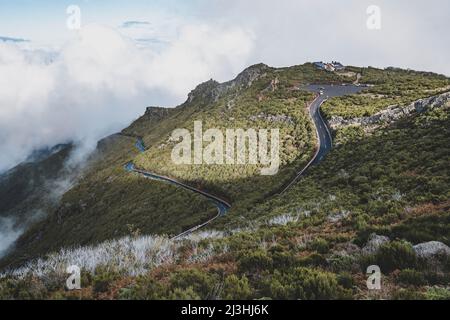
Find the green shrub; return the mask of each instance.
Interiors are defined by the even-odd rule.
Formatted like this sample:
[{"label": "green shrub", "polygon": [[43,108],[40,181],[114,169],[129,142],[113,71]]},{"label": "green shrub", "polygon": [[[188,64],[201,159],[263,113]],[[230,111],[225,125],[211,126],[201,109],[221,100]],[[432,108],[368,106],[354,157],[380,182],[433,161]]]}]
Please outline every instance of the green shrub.
[{"label": "green shrub", "polygon": [[309,244],[310,249],[311,249],[318,252],[318,253],[323,254],[327,253],[329,250],[329,245],[327,241],[325,239],[321,238],[318,238],[314,240]]},{"label": "green shrub", "polygon": [[307,267],[313,267],[326,266],[328,263],[326,259],[323,255],[317,253],[313,253],[300,259],[299,260],[299,265]]},{"label": "green shrub", "polygon": [[252,295],[252,289],[251,289],[247,278],[245,275],[239,278],[235,275],[230,275],[225,278],[223,291],[222,298],[228,300],[241,300],[250,299]]},{"label": "green shrub", "polygon": [[273,268],[276,269],[282,268],[285,269],[290,268],[295,266],[298,260],[293,252],[279,245],[270,248],[269,250],[270,256],[271,254]]},{"label": "green shrub", "polygon": [[424,274],[421,272],[416,270],[410,269],[403,269],[405,270],[401,270],[397,277],[397,281],[400,283],[407,285],[419,286],[424,285],[426,284],[426,280]]},{"label": "green shrub", "polygon": [[450,273],[446,272],[441,272],[427,271],[423,273],[426,280],[427,284],[432,285],[446,285],[450,283]]},{"label": "green shrub", "polygon": [[141,276],[136,279],[136,283],[131,286],[127,288],[122,288],[119,292],[119,299],[138,300],[154,300],[163,299],[168,296],[168,289],[161,283],[157,281],[149,276]]},{"label": "green shrub", "polygon": [[188,269],[184,270],[177,271],[171,276],[170,281],[169,288],[172,292],[172,296],[174,294],[189,294],[190,296],[193,291],[201,299],[216,298],[213,297],[214,293],[214,289],[218,282],[216,277],[212,274],[206,273],[200,270],[196,269]]},{"label": "green shrub", "polygon": [[393,292],[391,296],[392,300],[421,300],[425,299],[425,298],[424,294],[413,289],[403,289],[403,288]]},{"label": "green shrub", "polygon": [[446,288],[433,287],[429,289],[428,290],[425,294],[425,298],[429,300],[450,300],[450,290]]},{"label": "green shrub", "polygon": [[96,268],[94,275],[92,279],[93,291],[96,293],[101,293],[106,292],[110,289],[110,285],[116,280],[120,278],[120,275],[115,272],[108,269],[107,267],[100,266]]},{"label": "green shrub", "polygon": [[382,272],[391,272],[397,269],[401,269],[414,268],[417,262],[417,258],[411,244],[405,242],[399,241],[395,241],[383,244],[379,249],[375,256],[376,264],[380,266]]},{"label": "green shrub", "polygon": [[0,300],[10,300],[15,299],[22,300],[26,300],[45,299],[48,292],[46,288],[43,283],[39,280],[30,276],[28,276],[22,279],[8,278],[0,279]]},{"label": "green shrub", "polygon": [[93,281],[93,276],[94,276],[90,271],[85,269],[84,267],[83,269],[82,267],[80,277],[81,275],[80,283],[82,288],[88,287],[92,285]]},{"label": "green shrub", "polygon": [[357,259],[355,256],[349,255],[332,255],[327,261],[330,269],[335,272],[346,271],[354,270],[358,270],[358,266]]},{"label": "green shrub", "polygon": [[301,299],[330,299],[339,298],[341,293],[336,278],[334,274],[322,272],[309,269],[301,268],[296,270],[295,278],[294,279],[296,287],[296,295]]},{"label": "green shrub", "polygon": [[418,243],[430,241],[440,241],[450,246],[450,213],[447,212],[443,213],[439,212],[419,217],[407,219],[407,220],[393,227],[391,232],[393,236],[407,240],[413,243]]},{"label": "green shrub", "polygon": [[113,277],[112,279],[108,274],[104,274],[104,273],[94,277],[93,286],[93,291],[96,293],[101,293],[106,292],[109,290],[111,282],[113,281]]},{"label": "green shrub", "polygon": [[277,270],[270,279],[266,280],[266,294],[275,299],[300,299],[313,300],[336,299],[343,299],[348,298],[351,296],[350,292],[339,285],[335,275],[331,273],[307,268],[295,268],[292,272],[286,273],[281,273]]},{"label": "green shrub", "polygon": [[193,287],[189,287],[184,289],[177,288],[173,289],[168,298],[170,300],[201,300],[201,298],[198,294],[194,289]]},{"label": "green shrub", "polygon": [[264,270],[271,269],[273,264],[273,260],[267,253],[267,252],[259,249],[255,251],[247,251],[241,254],[238,260],[238,268],[241,273],[246,273],[250,274]]},{"label": "green shrub", "polygon": [[346,289],[352,289],[354,286],[355,285],[354,280],[351,274],[346,272],[343,272],[337,275],[337,280],[339,285]]}]

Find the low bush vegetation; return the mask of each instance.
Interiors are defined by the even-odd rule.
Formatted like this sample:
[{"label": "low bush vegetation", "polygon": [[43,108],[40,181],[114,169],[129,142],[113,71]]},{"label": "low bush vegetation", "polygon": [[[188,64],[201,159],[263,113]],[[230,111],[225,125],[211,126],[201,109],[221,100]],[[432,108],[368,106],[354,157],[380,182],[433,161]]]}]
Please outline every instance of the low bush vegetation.
[{"label": "low bush vegetation", "polygon": [[360,80],[361,83],[375,85],[366,89],[361,93],[354,95],[342,97],[337,97],[330,99],[323,105],[322,110],[327,118],[334,116],[340,116],[347,119],[358,117],[365,117],[370,116],[392,105],[399,105],[401,106],[409,104],[416,100],[427,97],[450,91],[450,80],[444,76],[437,74],[390,68],[386,70],[370,68],[355,68],[355,72],[359,72],[362,76]]},{"label": "low bush vegetation", "polygon": [[[77,232],[84,226],[80,241],[89,245],[68,249],[54,249],[55,253],[34,260],[0,277],[0,299],[90,299],[265,299],[449,299],[450,260],[441,260],[439,268],[417,257],[412,245],[427,241],[441,241],[449,245],[450,174],[449,169],[450,121],[448,107],[403,120],[366,135],[358,128],[349,128],[347,133],[337,137],[339,142],[320,164],[311,167],[298,183],[282,195],[267,196],[261,190],[274,190],[294,169],[296,165],[309,158],[314,142],[311,138],[312,129],[304,113],[297,110],[311,97],[295,91],[299,84],[320,79],[337,83],[343,80],[333,73],[315,73],[309,64],[277,72],[268,69],[266,76],[233,102],[231,96],[213,103],[191,105],[188,114],[176,110],[163,122],[167,130],[191,120],[190,116],[206,117],[213,112],[218,123],[223,126],[228,116],[235,117],[238,126],[259,108],[269,112],[288,114],[297,121],[295,126],[285,125],[286,130],[296,135],[294,145],[307,153],[303,158],[286,159],[286,171],[274,180],[252,176],[250,168],[248,179],[238,180],[228,168],[221,171],[217,168],[169,172],[196,185],[226,194],[235,200],[232,210],[199,233],[179,240],[171,240],[166,236],[143,236],[154,231],[172,233],[187,227],[208,216],[205,212],[214,211],[214,207],[200,198],[181,192],[173,194],[173,188],[114,171],[123,168],[114,165],[86,178],[81,185],[65,195],[65,202],[72,204],[51,217],[48,236],[39,252],[49,248],[50,238],[63,232]],[[391,99],[410,99],[415,97],[413,91],[432,94],[447,82],[439,76],[395,70],[389,71],[387,80],[376,70],[364,70],[362,80],[376,84],[371,94],[389,94]],[[96,216],[89,210],[83,211],[79,196],[86,197],[99,179],[106,182],[111,175],[120,182],[117,186],[104,185],[104,197],[98,197],[97,209],[104,213]],[[65,268],[69,262],[82,268],[82,290],[73,292],[65,290]],[[383,289],[376,295],[366,290],[367,265],[378,264],[383,272]],[[362,250],[372,233],[388,236],[390,240],[368,255]],[[149,152],[141,155],[137,160],[143,167],[169,170],[171,166],[161,162]],[[166,137],[160,128],[143,138],[154,152],[161,142],[154,137]],[[277,75],[279,79],[279,90],[264,90]],[[401,81],[403,88],[388,89],[383,83]],[[86,218],[89,223],[78,226],[75,213]],[[255,110],[249,108],[262,90],[262,98]],[[368,105],[369,114],[382,106]],[[147,212],[144,225],[138,223]],[[159,199],[148,197],[153,191]],[[117,163],[130,157],[120,156]],[[126,226],[130,218],[134,227]],[[177,213],[168,216],[164,210]],[[67,244],[63,240],[54,246]],[[113,208],[110,215],[104,210]],[[111,237],[117,240],[102,241]]]}]

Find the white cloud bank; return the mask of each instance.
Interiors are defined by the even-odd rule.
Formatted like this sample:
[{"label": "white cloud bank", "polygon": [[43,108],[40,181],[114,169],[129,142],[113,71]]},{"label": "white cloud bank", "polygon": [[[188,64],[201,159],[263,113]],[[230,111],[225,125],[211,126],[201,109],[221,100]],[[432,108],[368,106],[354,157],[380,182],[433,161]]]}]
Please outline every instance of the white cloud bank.
[{"label": "white cloud bank", "polygon": [[[139,17],[126,13],[128,6],[124,5],[124,15],[129,21],[121,21],[115,30],[93,25],[84,27],[77,37],[56,53],[46,57],[41,51],[20,50],[24,44],[0,43],[0,172],[22,160],[33,149],[70,140],[90,141],[91,145],[103,136],[120,129],[140,114],[147,105],[174,105],[182,102],[189,91],[199,83],[212,77],[219,81],[228,80],[250,64],[261,62],[275,66],[287,66],[315,60],[340,60],[345,64],[382,67],[393,66],[450,74],[450,43],[448,39],[450,2],[446,0],[435,0],[432,4],[427,2],[399,0],[345,0],[338,3],[334,0],[280,0],[276,2],[265,0],[252,1],[230,0],[198,0],[189,6],[191,14],[184,16],[179,12],[168,14],[155,11],[139,12]],[[381,10],[381,31],[367,30],[366,23],[368,16],[366,10],[371,5],[378,5]],[[23,37],[33,40],[29,34]]]},{"label": "white cloud bank", "polygon": [[9,246],[19,237],[22,232],[22,229],[18,229],[14,227],[14,223],[13,219],[6,218],[0,217],[0,257],[2,257],[4,253],[8,250]]},{"label": "white cloud bank", "polygon": [[[176,38],[160,52],[149,49],[139,49],[134,42],[112,29],[97,25],[86,26],[77,32],[77,36],[63,47],[57,55],[52,54],[52,59],[36,59],[30,51],[23,50],[15,44],[0,43],[0,172],[13,166],[22,160],[34,149],[72,140],[94,147],[97,140],[122,128],[144,111],[145,106],[152,104],[171,105],[182,102],[189,91],[199,83],[208,79],[213,75],[220,80],[228,79],[245,67],[252,49],[252,34],[240,28],[222,28],[199,24],[181,27]],[[43,55],[40,50],[36,55]]]},{"label": "white cloud bank", "polygon": [[[253,59],[274,66],[288,66],[308,61],[325,60],[340,60],[346,64],[382,67],[393,66],[442,73],[450,76],[450,43],[448,34],[450,29],[450,0],[435,0],[431,1],[409,0],[282,0],[275,1],[267,0],[202,0],[202,14],[198,19],[213,21],[219,21],[238,27],[250,28],[255,35]],[[381,30],[371,30],[367,28],[367,8],[373,4],[381,9]]]}]

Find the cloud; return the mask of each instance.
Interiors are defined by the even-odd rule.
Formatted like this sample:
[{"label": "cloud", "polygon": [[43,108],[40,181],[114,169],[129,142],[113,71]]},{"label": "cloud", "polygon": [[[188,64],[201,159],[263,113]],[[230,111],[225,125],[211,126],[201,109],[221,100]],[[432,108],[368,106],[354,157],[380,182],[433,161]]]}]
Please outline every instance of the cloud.
[{"label": "cloud", "polygon": [[28,42],[30,41],[25,39],[19,38],[14,38],[10,37],[0,36],[0,42],[10,42],[17,43]]},{"label": "cloud", "polygon": [[[306,1],[296,0],[281,0],[276,3],[268,0],[259,0],[257,7],[253,1],[219,0],[214,2],[199,0],[194,3],[195,15],[163,12],[128,18],[118,25],[116,30],[96,25],[85,26],[74,39],[58,50],[46,52],[42,49],[34,50],[30,44],[0,41],[0,172],[23,160],[33,149],[72,140],[81,141],[92,147],[99,138],[122,128],[139,115],[146,105],[175,105],[183,101],[187,93],[199,83],[211,78],[221,81],[230,79],[248,65],[260,62],[275,66],[287,66],[315,60],[340,60],[345,64],[382,67],[393,66],[438,72],[450,75],[450,64],[448,57],[450,42],[446,41],[450,20],[445,18],[450,9],[450,1],[436,0],[434,5],[403,0],[391,1],[348,0],[339,5],[333,0]],[[367,6],[377,4],[381,10],[382,27],[380,31],[367,30]]]},{"label": "cloud", "polygon": [[229,79],[247,65],[252,48],[252,34],[240,28],[222,28],[218,26],[197,24],[182,26],[179,33],[161,53],[148,48],[139,49],[131,39],[110,28],[97,25],[86,26],[78,32],[77,36],[63,47],[56,55],[53,51],[51,59],[31,59],[32,52],[23,50],[19,46],[7,43],[0,43],[0,172],[22,161],[35,149],[71,141],[79,142],[85,150],[92,149],[100,138],[121,129],[140,114],[148,104],[174,105],[184,101],[187,93],[200,82],[208,80],[212,75],[221,80]]},{"label": "cloud", "polygon": [[[180,36],[180,31],[184,28],[182,27],[190,24],[184,17],[170,15],[164,12],[157,12],[152,13],[148,20],[134,20],[126,21],[118,27],[119,32],[128,37],[134,40],[137,46],[143,48],[148,48],[156,52],[160,53],[167,49],[170,44],[178,40]],[[194,24],[198,24],[195,21]]]},{"label": "cloud", "polygon": [[[448,16],[450,9],[450,2],[446,0],[436,0],[431,4],[427,2],[399,0],[395,1],[385,0],[348,0],[344,1],[326,0],[309,1],[303,0],[282,0],[275,2],[268,0],[249,1],[231,0],[220,0],[211,5],[211,0],[202,2],[202,14],[198,19],[231,25],[252,30],[255,36],[253,62],[261,61],[274,66],[288,66],[314,60],[341,60],[347,64],[384,67],[391,66],[438,72],[450,75],[450,61],[448,57],[450,42],[446,41],[450,27]],[[381,30],[368,30],[366,23],[369,16],[366,11],[370,5],[377,5],[381,10]]]},{"label": "cloud", "polygon": [[1,257],[6,253],[9,248],[21,234],[22,233],[22,229],[18,229],[14,227],[14,222],[13,220],[8,218],[0,217],[0,257]]},{"label": "cloud", "polygon": [[[200,24],[182,26],[176,36],[168,42],[162,53],[148,46],[139,48],[133,40],[110,28],[97,25],[89,25],[80,30],[75,38],[58,51],[33,50],[28,46],[24,47],[9,43],[0,43],[0,173],[27,159],[34,150],[72,141],[77,145],[69,160],[65,163],[67,174],[63,174],[55,180],[48,181],[49,200],[56,201],[73,185],[77,173],[87,156],[95,147],[98,140],[105,136],[120,130],[142,113],[147,105],[177,105],[185,100],[189,91],[199,83],[210,79],[212,75],[220,80],[227,80],[245,67],[252,48],[252,35],[245,30]],[[30,223],[35,220],[17,222],[13,219],[0,218],[0,256],[4,254]]]},{"label": "cloud", "polygon": [[127,28],[141,26],[146,26],[150,25],[150,22],[146,21],[125,21],[122,25],[123,28]]}]

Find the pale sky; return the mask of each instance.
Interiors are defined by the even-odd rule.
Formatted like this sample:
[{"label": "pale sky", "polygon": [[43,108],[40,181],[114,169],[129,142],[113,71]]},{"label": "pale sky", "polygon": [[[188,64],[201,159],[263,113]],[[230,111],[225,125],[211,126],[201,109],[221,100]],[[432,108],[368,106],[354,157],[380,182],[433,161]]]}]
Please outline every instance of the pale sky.
[{"label": "pale sky", "polygon": [[[450,29],[450,0],[421,1],[391,0],[277,0],[160,0],[156,1],[130,0],[40,0],[0,1],[0,172],[20,162],[34,149],[72,140],[93,145],[99,138],[119,130],[143,113],[147,105],[174,106],[184,101],[189,91],[201,82],[214,78],[219,81],[229,80],[249,65],[262,62],[272,66],[287,66],[320,60],[339,60],[345,64],[382,67],[393,66],[429,71],[450,75],[450,43],[448,34]],[[81,29],[76,31],[67,29],[68,15],[66,11],[69,5],[78,5],[81,13]],[[370,30],[367,26],[367,9],[371,4],[380,8],[380,30]],[[11,38],[30,40],[26,42],[13,42]]]},{"label": "pale sky", "polygon": [[[0,0],[0,36],[29,39],[37,45],[61,45],[73,35],[66,27],[66,8],[72,4],[79,5],[82,15],[82,24],[98,23],[118,29],[126,21],[143,21],[150,22],[147,26],[153,30],[152,37],[156,40],[167,40],[167,22],[172,30],[190,23],[221,24],[225,26],[238,27],[254,33],[255,50],[251,59],[261,61],[274,65],[289,65],[322,58],[337,58],[351,64],[384,66],[395,65],[444,73],[450,76],[450,63],[446,57],[449,50],[448,32],[450,28],[450,2],[445,0],[434,0],[430,2],[399,0],[343,0],[338,3],[333,0],[282,0],[278,1],[258,0],[82,0],[22,0],[10,1]],[[381,30],[375,31],[366,29],[366,10],[369,5],[378,5],[381,10]]]}]

